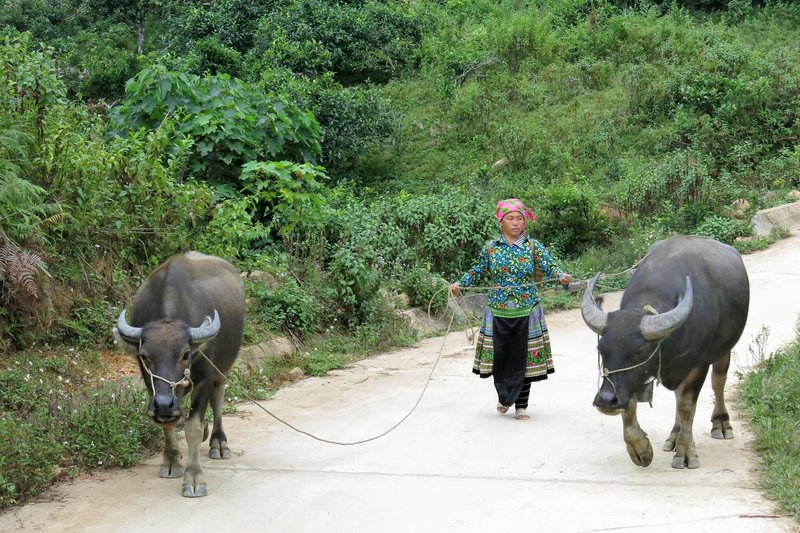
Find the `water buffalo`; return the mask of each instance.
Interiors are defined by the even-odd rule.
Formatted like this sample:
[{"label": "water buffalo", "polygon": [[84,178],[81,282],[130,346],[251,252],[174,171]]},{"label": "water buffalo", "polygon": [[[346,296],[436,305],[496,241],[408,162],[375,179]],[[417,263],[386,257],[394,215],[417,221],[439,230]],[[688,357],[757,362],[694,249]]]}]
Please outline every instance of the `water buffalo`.
[{"label": "water buffalo", "polygon": [[591,294],[600,273],[589,282],[582,301],[582,316],[588,327],[599,335],[598,349],[601,360],[602,383],[593,405],[604,414],[622,414],[624,439],[631,459],[637,465],[646,467],[652,462],[652,447],[636,418],[637,396],[642,396],[655,379],[660,379],[666,388],[676,392],[676,413],[674,426],[662,449],[675,452],[672,468],[699,467],[692,431],[697,399],[711,365],[715,403],[711,419],[713,439],[734,438],[724,400],[724,392],[731,351],[741,335],[747,319],[749,304],[749,280],[740,254],[731,247],[708,238],[679,236],[655,243],[637,267],[624,294],[618,311],[604,313]]},{"label": "water buffalo", "polygon": [[[183,477],[182,494],[186,497],[199,497],[208,494],[199,460],[199,444],[207,438],[207,427],[202,420],[210,401],[213,413],[213,429],[211,435],[209,456],[214,459],[227,459],[231,456],[222,424],[225,376],[235,361],[242,339],[245,309],[243,293],[238,271],[223,259],[194,252],[170,258],[156,269],[137,291],[129,324],[123,309],[114,328],[114,335],[126,351],[137,358],[146,385],[151,395],[147,414],[164,430],[165,448],[159,476],[169,478]],[[188,465],[184,472],[174,427],[184,422],[188,450]],[[181,407],[181,399],[188,390],[191,395],[191,406],[187,417]]]}]

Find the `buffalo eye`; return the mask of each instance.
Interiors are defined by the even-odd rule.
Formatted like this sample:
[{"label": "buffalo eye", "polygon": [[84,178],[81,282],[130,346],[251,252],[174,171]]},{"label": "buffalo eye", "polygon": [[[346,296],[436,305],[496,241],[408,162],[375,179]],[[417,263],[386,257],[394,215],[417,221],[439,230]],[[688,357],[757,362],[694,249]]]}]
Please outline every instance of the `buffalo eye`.
[{"label": "buffalo eye", "polygon": [[187,362],[191,359],[192,352],[190,351],[192,350],[187,350],[183,353],[182,357],[182,361]]}]

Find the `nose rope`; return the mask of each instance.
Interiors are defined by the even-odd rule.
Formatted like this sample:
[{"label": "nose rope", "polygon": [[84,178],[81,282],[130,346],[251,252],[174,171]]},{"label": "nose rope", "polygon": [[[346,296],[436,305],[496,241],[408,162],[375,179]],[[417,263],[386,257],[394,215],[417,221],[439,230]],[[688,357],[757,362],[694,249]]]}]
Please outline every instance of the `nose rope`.
[{"label": "nose rope", "polygon": [[[598,390],[602,387],[602,379],[606,379],[611,385],[615,395],[617,391],[614,382],[608,377],[612,374],[632,370],[644,365],[648,362],[658,353],[658,364],[657,373],[655,379],[657,385],[661,383],[661,345],[663,341],[660,341],[648,358],[638,364],[623,368],[613,370],[609,370],[603,366],[602,356],[598,348]],[[598,344],[599,342],[599,334],[598,336]]]},{"label": "nose rope", "polygon": [[151,385],[151,389],[155,395],[155,387],[154,382],[156,378],[170,385],[172,397],[175,398],[175,389],[179,386],[190,386],[190,395],[193,390],[193,383],[190,377],[191,373],[190,367],[185,369],[184,368],[183,377],[180,381],[174,382],[155,374],[149,369],[141,355],[139,356],[142,366],[150,377]]}]

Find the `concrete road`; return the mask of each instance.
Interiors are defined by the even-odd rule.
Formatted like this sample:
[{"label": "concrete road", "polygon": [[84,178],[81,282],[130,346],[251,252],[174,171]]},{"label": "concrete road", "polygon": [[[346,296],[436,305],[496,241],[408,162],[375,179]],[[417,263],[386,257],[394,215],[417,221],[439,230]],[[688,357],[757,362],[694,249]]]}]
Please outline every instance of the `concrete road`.
[{"label": "concrete road", "polygon": [[[226,462],[203,459],[209,497],[193,500],[180,497],[181,480],[158,479],[158,456],[135,468],[107,472],[59,486],[38,501],[0,515],[0,531],[76,531],[99,532],[156,531],[237,531],[346,532],[531,531],[554,532],[625,531],[781,532],[798,531],[798,525],[780,516],[758,490],[757,459],[751,448],[751,436],[730,400],[736,439],[718,442],[709,437],[712,394],[708,383],[702,392],[694,427],[701,467],[696,470],[672,470],[672,454],[660,450],[673,422],[674,395],[662,387],[656,390],[653,408],[639,406],[640,423],[649,434],[656,454],[650,468],[635,467],[625,451],[620,417],[602,416],[590,405],[597,388],[596,340],[576,311],[548,315],[557,371],[547,382],[533,384],[530,422],[496,414],[492,383],[471,375],[472,348],[463,332],[426,340],[416,347],[374,357],[323,378],[307,379],[281,391],[264,406],[298,427],[325,438],[343,441],[364,439],[385,431],[410,411],[433,369],[427,390],[414,414],[386,437],[358,446],[338,446],[322,443],[292,431],[252,405],[243,405],[239,415],[227,418],[227,431],[234,456]],[[745,258],[752,284],[752,304],[747,329],[735,351],[735,365],[742,371],[753,363],[752,341],[765,324],[771,329],[764,348],[768,353],[793,338],[800,302],[800,235]],[[619,296],[607,298],[607,310],[618,302]],[[732,368],[729,385],[738,381]]]}]

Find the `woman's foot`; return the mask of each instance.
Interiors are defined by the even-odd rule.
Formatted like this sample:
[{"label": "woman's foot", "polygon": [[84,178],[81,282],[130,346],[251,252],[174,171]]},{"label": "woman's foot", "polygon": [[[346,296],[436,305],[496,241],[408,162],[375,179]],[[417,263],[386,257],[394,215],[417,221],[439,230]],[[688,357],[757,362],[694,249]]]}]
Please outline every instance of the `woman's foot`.
[{"label": "woman's foot", "polygon": [[519,420],[529,420],[530,416],[527,414],[526,409],[517,409],[516,411],[515,418]]},{"label": "woman's foot", "polygon": [[509,406],[504,406],[499,401],[496,408],[499,414],[504,414],[509,410]]}]

